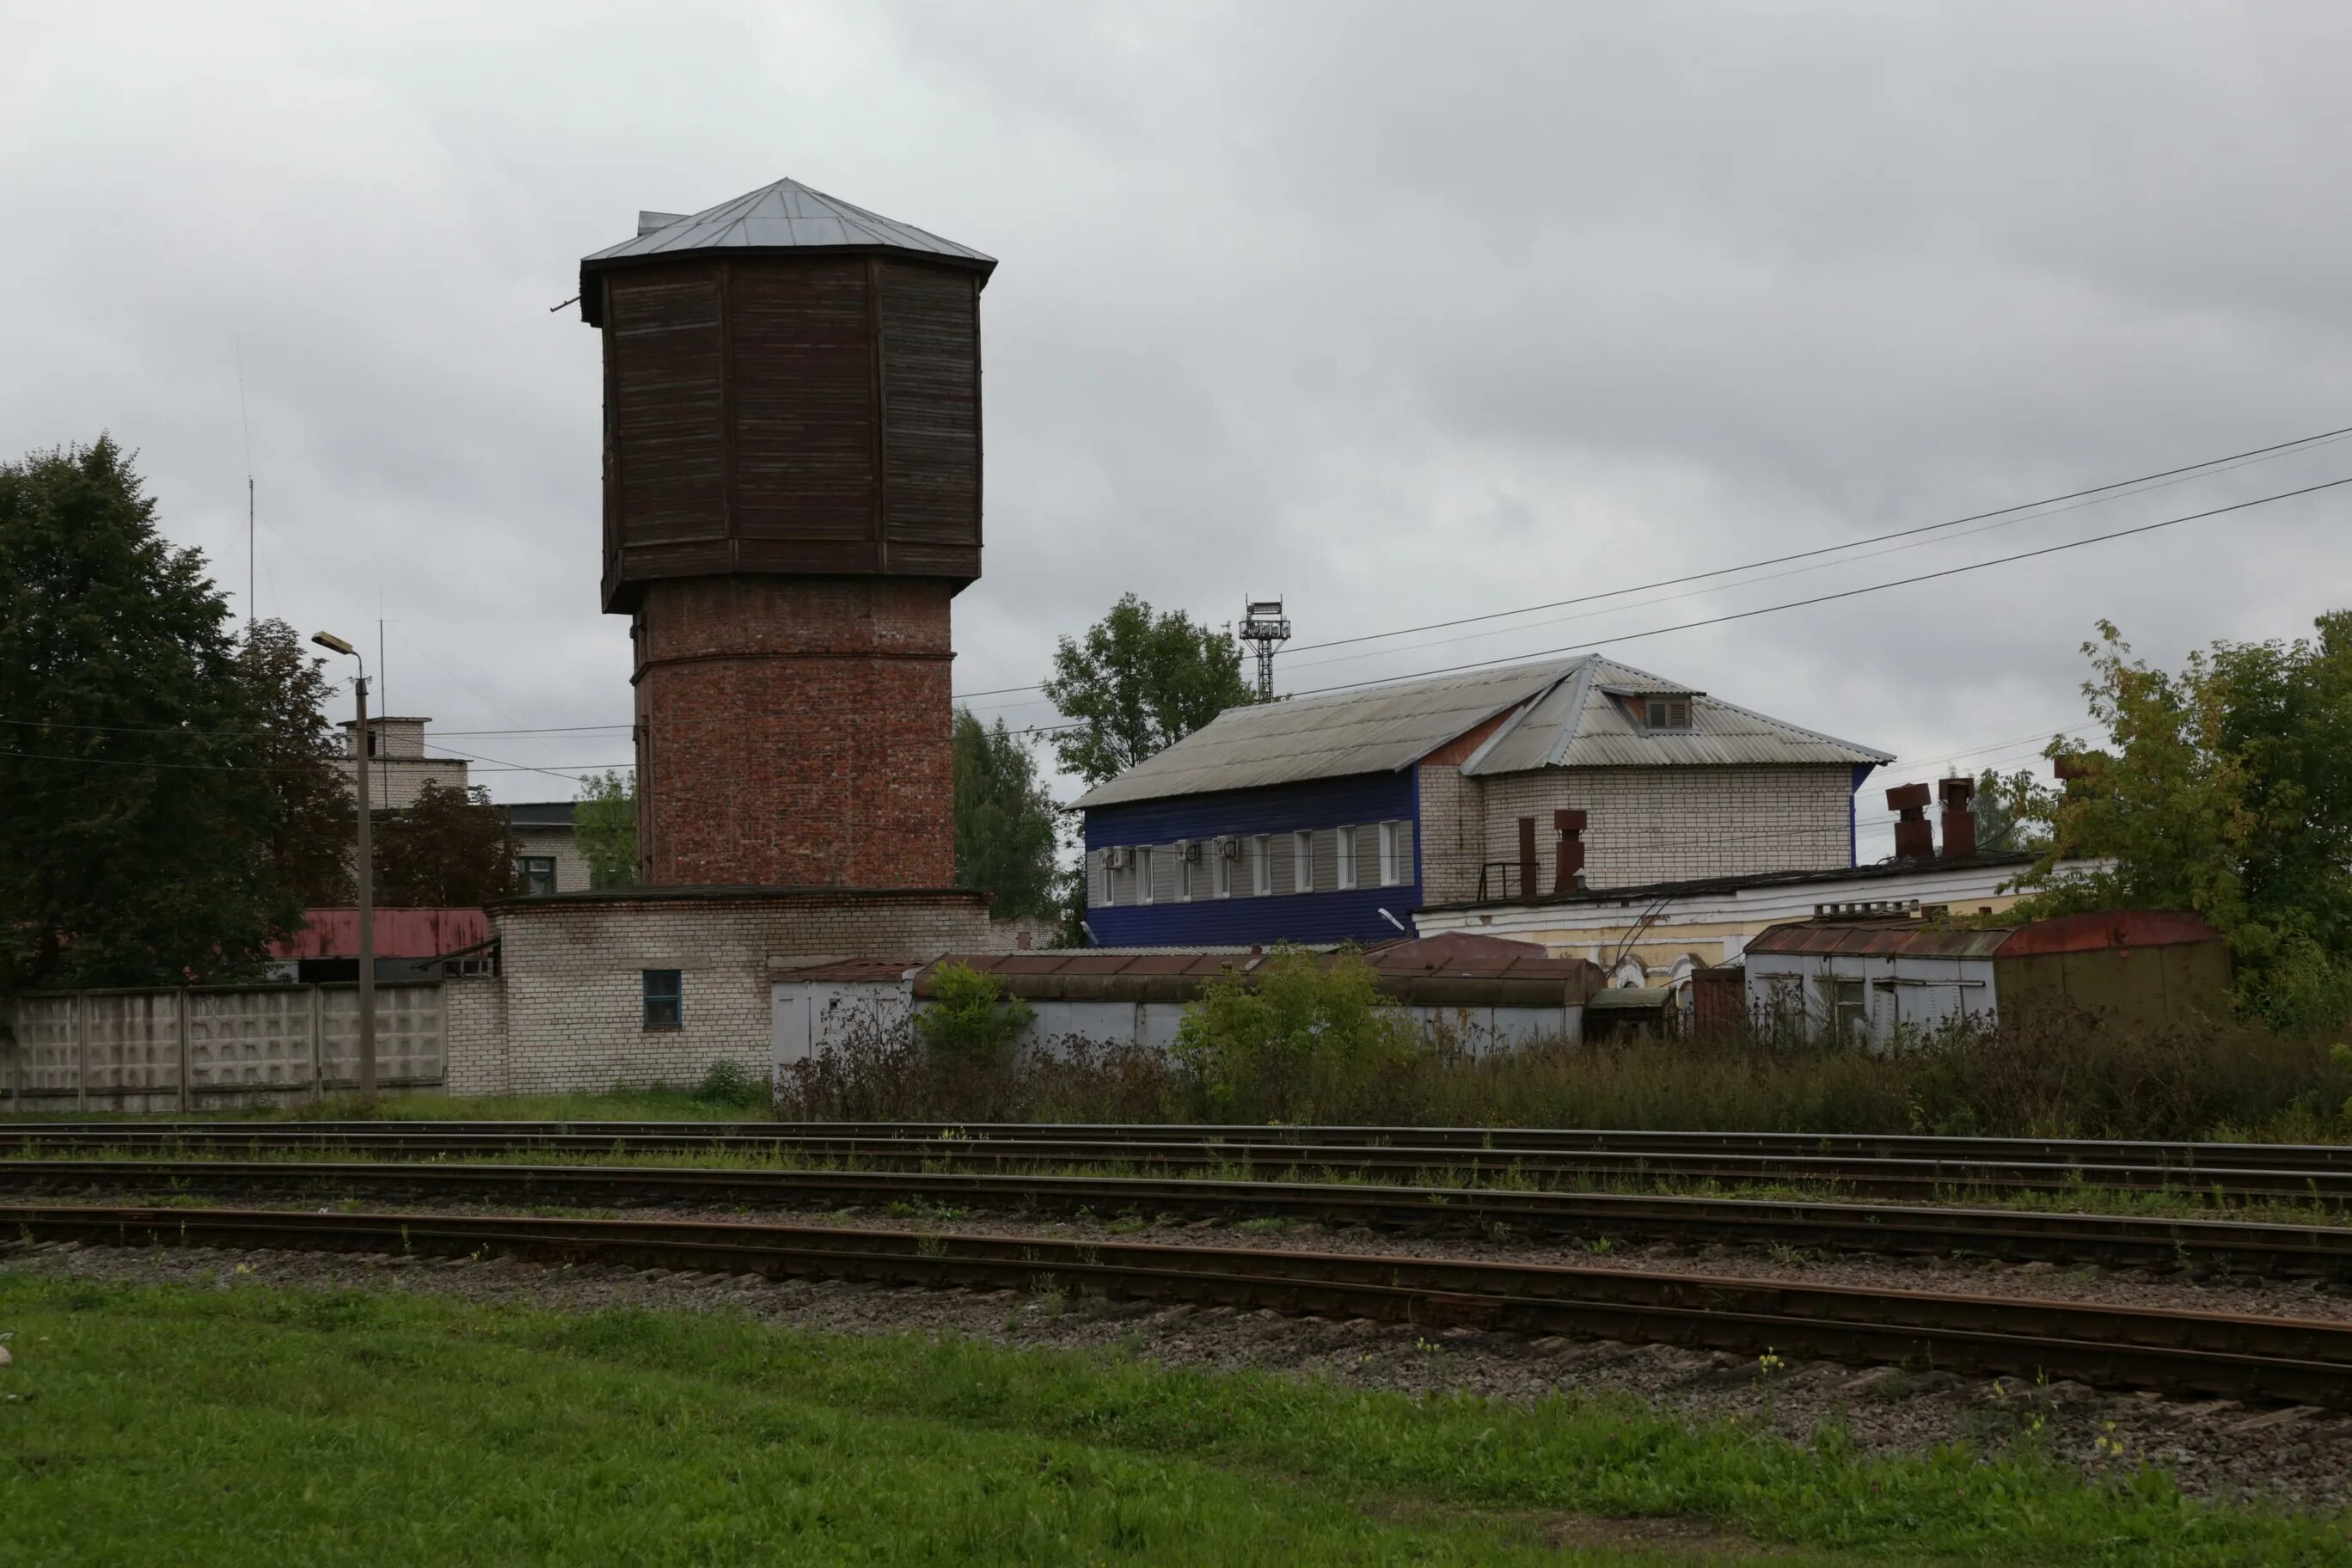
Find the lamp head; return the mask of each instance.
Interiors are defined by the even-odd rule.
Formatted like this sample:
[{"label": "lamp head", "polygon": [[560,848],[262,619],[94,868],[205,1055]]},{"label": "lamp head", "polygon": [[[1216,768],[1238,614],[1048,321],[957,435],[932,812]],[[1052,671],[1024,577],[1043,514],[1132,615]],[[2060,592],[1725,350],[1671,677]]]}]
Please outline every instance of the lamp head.
[{"label": "lamp head", "polygon": [[352,644],[328,632],[320,631],[313,633],[310,640],[313,643],[344,656],[355,656],[356,650]]}]

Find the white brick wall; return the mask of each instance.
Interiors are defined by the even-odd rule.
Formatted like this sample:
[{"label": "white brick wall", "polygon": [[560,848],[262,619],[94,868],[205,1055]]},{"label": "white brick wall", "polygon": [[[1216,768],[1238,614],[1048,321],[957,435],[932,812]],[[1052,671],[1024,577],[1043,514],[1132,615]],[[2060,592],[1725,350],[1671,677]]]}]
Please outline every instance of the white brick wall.
[{"label": "white brick wall", "polygon": [[[1460,781],[1475,788],[1483,809],[1483,861],[1517,860],[1518,816],[1537,817],[1540,889],[1549,887],[1555,841],[1549,816],[1554,808],[1582,808],[1591,815],[1584,836],[1588,885],[1601,888],[1738,874],[1844,868],[1851,860],[1852,772],[1843,766],[1601,768],[1563,769]],[[1474,891],[1476,878],[1475,864],[1467,867]]]},{"label": "white brick wall", "polygon": [[[1012,947],[1011,931],[990,928],[984,895],[944,891],[905,895],[844,890],[806,894],[751,893],[701,899],[658,896],[656,892],[503,906],[490,911],[502,955],[499,978],[451,982],[450,1088],[456,1093],[555,1093],[657,1082],[693,1083],[719,1060],[733,1060],[758,1075],[768,1069],[772,1034],[771,976],[774,970],[853,957],[887,957],[926,962],[950,951],[985,952]],[[643,1018],[643,971],[672,968],[681,973],[682,1026],[648,1031]]]}]

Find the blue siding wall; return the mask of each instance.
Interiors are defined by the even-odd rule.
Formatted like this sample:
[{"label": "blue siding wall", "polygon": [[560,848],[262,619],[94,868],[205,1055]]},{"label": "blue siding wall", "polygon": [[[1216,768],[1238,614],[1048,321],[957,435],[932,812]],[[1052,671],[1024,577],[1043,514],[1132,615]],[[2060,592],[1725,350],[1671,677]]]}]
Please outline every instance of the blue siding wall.
[{"label": "blue siding wall", "polygon": [[1317,829],[1402,819],[1413,824],[1412,881],[1404,884],[1310,894],[1282,892],[1262,897],[1238,892],[1231,898],[1089,909],[1087,918],[1098,944],[1111,946],[1382,941],[1401,934],[1377,912],[1385,907],[1411,930],[1411,911],[1421,904],[1418,769],[1106,806],[1085,812],[1085,845],[1087,849]]}]

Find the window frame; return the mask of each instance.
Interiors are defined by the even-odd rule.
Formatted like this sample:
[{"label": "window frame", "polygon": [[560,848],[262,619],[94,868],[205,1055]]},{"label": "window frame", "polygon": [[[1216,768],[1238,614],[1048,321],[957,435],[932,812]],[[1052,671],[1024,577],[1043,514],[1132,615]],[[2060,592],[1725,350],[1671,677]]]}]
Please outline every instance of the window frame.
[{"label": "window frame", "polygon": [[[519,855],[515,858],[518,876],[523,881],[525,896],[539,896],[542,894],[552,894],[557,891],[558,860],[554,855]],[[533,868],[542,868],[545,873],[544,889],[533,885]]]},{"label": "window frame", "polygon": [[1335,851],[1336,884],[1339,890],[1356,890],[1360,883],[1356,863],[1359,828],[1351,825],[1337,827]]},{"label": "window frame", "polygon": [[1250,841],[1251,876],[1251,897],[1264,897],[1272,894],[1270,835],[1260,834],[1253,836]]},{"label": "window frame", "polygon": [[1393,819],[1379,824],[1379,866],[1380,886],[1391,887],[1403,885],[1401,824]]},{"label": "window frame", "polygon": [[1236,857],[1227,854],[1229,844],[1238,849],[1238,840],[1221,838],[1212,841],[1214,861],[1212,870],[1212,896],[1215,899],[1228,899],[1234,895],[1234,869]]},{"label": "window frame", "polygon": [[1294,830],[1293,837],[1294,858],[1293,875],[1293,892],[1310,895],[1314,890],[1314,852],[1315,830]]},{"label": "window frame", "polygon": [[1174,902],[1192,902],[1192,890],[1189,868],[1191,863],[1189,853],[1193,840],[1177,840],[1174,846],[1173,856],[1175,873]]},{"label": "window frame", "polygon": [[642,1028],[646,1032],[674,1032],[683,1028],[683,971],[678,969],[641,969]]},{"label": "window frame", "polygon": [[1139,906],[1148,906],[1155,901],[1153,885],[1153,846],[1139,846],[1135,848],[1133,856],[1137,883],[1137,895],[1136,903]]},{"label": "window frame", "polygon": [[[1643,718],[1644,729],[1661,732],[1685,732],[1692,729],[1692,701],[1688,696],[1656,695],[1643,698]],[[1675,716],[1677,709],[1680,712],[1679,722]]]}]

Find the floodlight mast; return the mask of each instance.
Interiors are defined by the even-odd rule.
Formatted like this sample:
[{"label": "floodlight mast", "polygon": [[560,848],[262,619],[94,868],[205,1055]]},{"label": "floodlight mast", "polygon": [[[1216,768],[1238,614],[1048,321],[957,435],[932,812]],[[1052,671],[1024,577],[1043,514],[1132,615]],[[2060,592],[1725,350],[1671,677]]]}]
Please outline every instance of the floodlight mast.
[{"label": "floodlight mast", "polygon": [[1286,617],[1283,599],[1245,599],[1245,614],[1237,634],[1238,640],[1254,647],[1257,669],[1257,700],[1262,703],[1275,700],[1273,660],[1276,648],[1292,637],[1291,622]]},{"label": "floodlight mast", "polygon": [[374,983],[374,945],[373,921],[372,830],[367,758],[368,717],[367,703],[368,688],[363,658],[352,644],[326,631],[313,633],[310,642],[358,661],[360,673],[354,682],[356,718],[352,760],[356,798],[356,874],[358,942],[358,1090],[371,1100],[376,1092]]}]

